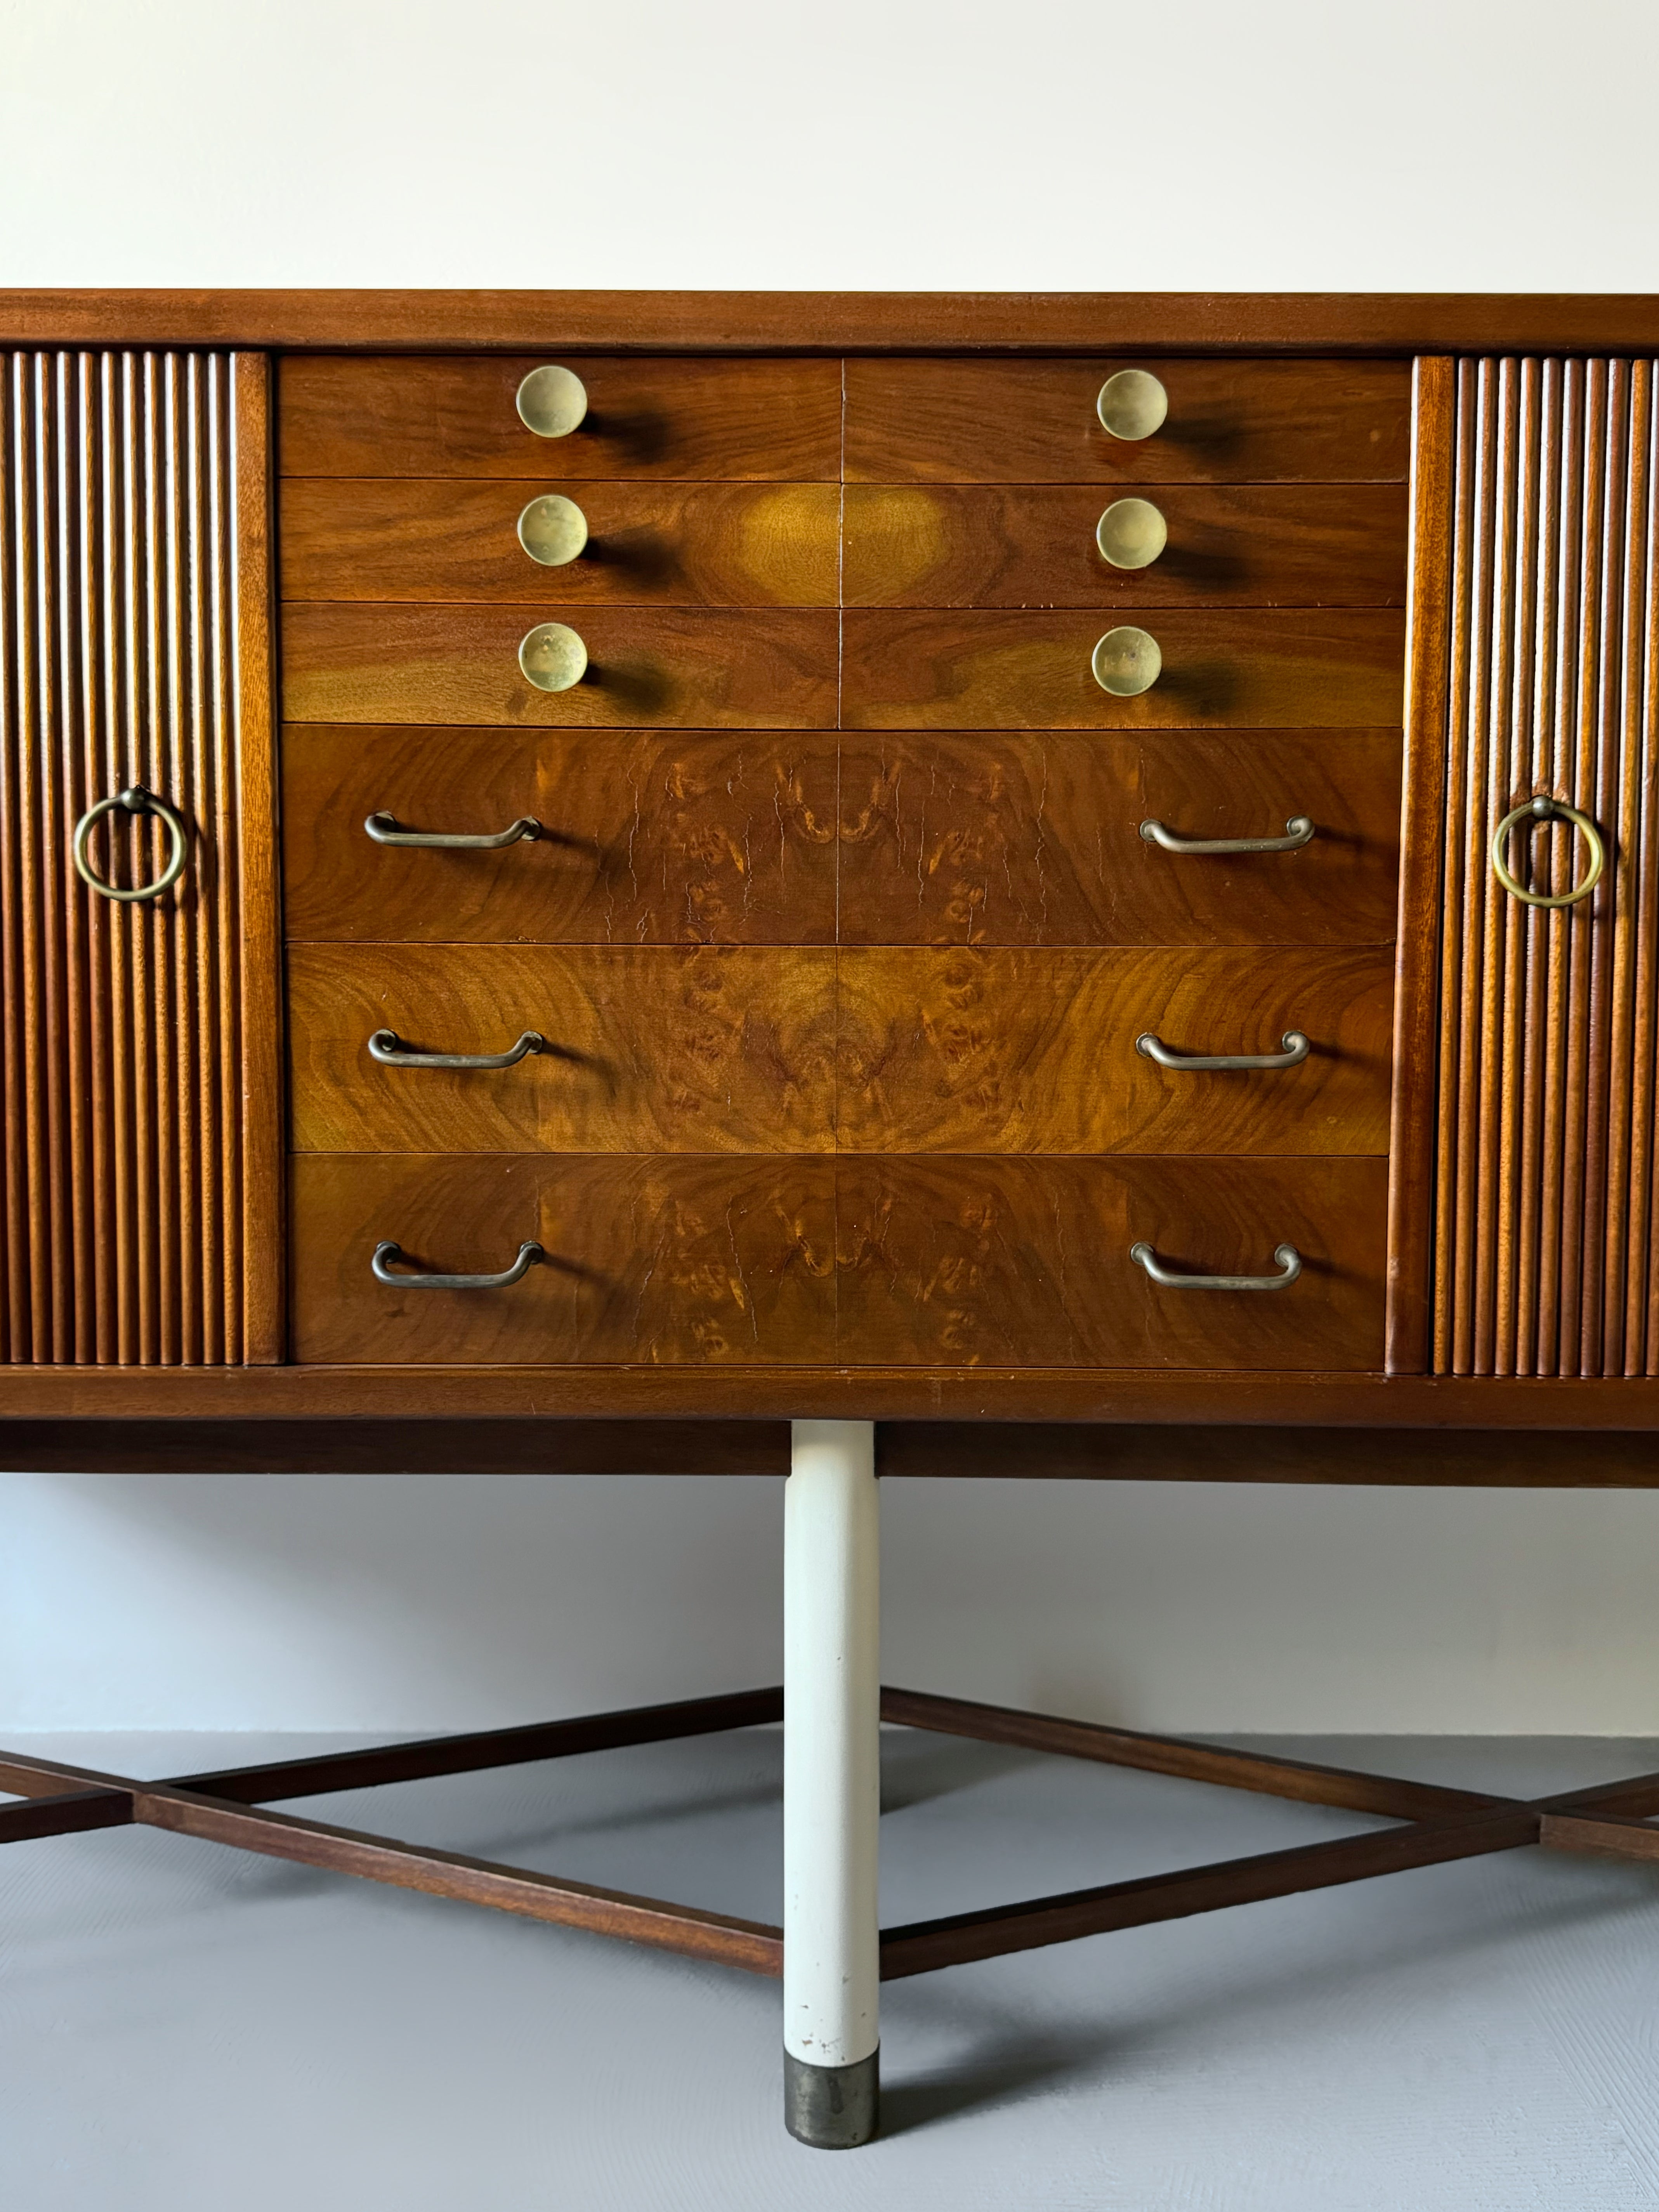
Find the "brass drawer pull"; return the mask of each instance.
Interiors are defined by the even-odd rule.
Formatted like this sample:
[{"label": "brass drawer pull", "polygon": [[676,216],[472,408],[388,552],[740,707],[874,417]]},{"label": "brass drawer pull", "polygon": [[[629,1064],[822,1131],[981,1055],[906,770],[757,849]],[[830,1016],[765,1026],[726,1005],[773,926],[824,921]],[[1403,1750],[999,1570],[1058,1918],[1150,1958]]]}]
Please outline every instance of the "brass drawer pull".
[{"label": "brass drawer pull", "polygon": [[1285,822],[1285,835],[1280,837],[1194,840],[1178,836],[1157,819],[1144,820],[1139,826],[1140,837],[1169,853],[1185,855],[1284,853],[1304,848],[1316,836],[1316,827],[1308,817],[1296,814]]},{"label": "brass drawer pull", "polygon": [[561,494],[546,494],[532,500],[522,510],[517,521],[517,533],[522,550],[535,563],[548,567],[566,565],[580,556],[588,541],[588,525],[582,509],[574,501]]},{"label": "brass drawer pull", "polygon": [[1097,411],[1103,428],[1113,437],[1126,441],[1139,441],[1157,433],[1168,416],[1168,392],[1160,380],[1148,370],[1126,368],[1106,379],[1097,395]]},{"label": "brass drawer pull", "polygon": [[1274,1291],[1287,1287],[1297,1279],[1304,1266],[1297,1248],[1287,1243],[1276,1246],[1273,1256],[1281,1273],[1268,1276],[1194,1275],[1173,1273],[1162,1266],[1152,1244],[1141,1240],[1131,1247],[1130,1257],[1143,1268],[1152,1281],[1162,1288],[1213,1291]]},{"label": "brass drawer pull", "polygon": [[1282,1053],[1261,1054],[1190,1054],[1172,1051],[1153,1033],[1143,1033],[1135,1039],[1135,1050],[1165,1068],[1187,1072],[1224,1070],[1283,1070],[1298,1066],[1308,1058],[1311,1046],[1306,1034],[1292,1030],[1282,1035]]},{"label": "brass drawer pull", "polygon": [[1096,541],[1100,556],[1107,563],[1122,571],[1140,570],[1158,560],[1168,546],[1168,529],[1165,517],[1153,503],[1136,495],[1114,501],[1102,514],[1097,525]]},{"label": "brass drawer pull", "polygon": [[371,1057],[382,1065],[406,1067],[495,1070],[514,1066],[528,1054],[544,1051],[546,1041],[541,1034],[529,1030],[522,1033],[514,1046],[503,1053],[489,1054],[457,1054],[419,1052],[408,1048],[393,1030],[380,1029],[371,1035],[367,1044]]},{"label": "brass drawer pull", "polygon": [[1091,660],[1095,681],[1110,696],[1125,697],[1139,696],[1155,685],[1162,671],[1161,648],[1152,635],[1135,626],[1125,624],[1103,635],[1097,642]]},{"label": "brass drawer pull", "polygon": [[565,436],[574,431],[586,417],[588,402],[585,386],[575,373],[559,364],[546,364],[529,371],[517,386],[515,404],[521,422],[535,434],[546,438]]},{"label": "brass drawer pull", "polygon": [[[80,819],[73,835],[72,853],[75,867],[84,882],[98,895],[123,903],[158,898],[176,883],[183,872],[188,855],[188,827],[180,814],[167,803],[138,786],[94,804]],[[98,819],[118,808],[134,816],[149,813],[166,822],[170,839],[169,859],[161,874],[154,883],[125,890],[108,884],[94,871],[88,852],[90,834]]]},{"label": "brass drawer pull", "polygon": [[372,1271],[378,1282],[392,1286],[439,1290],[479,1290],[507,1287],[521,1279],[531,1267],[544,1259],[544,1248],[536,1241],[523,1242],[514,1264],[501,1273],[477,1274],[449,1274],[422,1273],[392,1273],[390,1262],[403,1257],[401,1247],[395,1242],[383,1241],[375,1247],[372,1260]]},{"label": "brass drawer pull", "polygon": [[588,666],[587,649],[580,635],[568,625],[550,621],[533,627],[521,640],[518,657],[522,674],[532,686],[545,692],[560,692],[580,683]]},{"label": "brass drawer pull", "polygon": [[378,811],[367,817],[363,826],[369,839],[383,846],[457,849],[498,849],[524,840],[536,839],[542,834],[542,825],[533,817],[520,817],[501,832],[480,835],[416,831],[400,825],[390,812]]},{"label": "brass drawer pull", "polygon": [[[1540,795],[1515,808],[1502,819],[1494,834],[1491,851],[1492,867],[1502,887],[1513,896],[1531,906],[1553,909],[1576,903],[1588,896],[1601,879],[1605,866],[1605,844],[1596,824],[1589,817],[1565,803],[1547,795]],[[1529,830],[1553,820],[1569,823],[1584,837],[1590,862],[1583,879],[1565,892],[1548,896],[1524,888],[1509,870],[1505,857],[1506,842],[1511,831],[1524,823]]]}]

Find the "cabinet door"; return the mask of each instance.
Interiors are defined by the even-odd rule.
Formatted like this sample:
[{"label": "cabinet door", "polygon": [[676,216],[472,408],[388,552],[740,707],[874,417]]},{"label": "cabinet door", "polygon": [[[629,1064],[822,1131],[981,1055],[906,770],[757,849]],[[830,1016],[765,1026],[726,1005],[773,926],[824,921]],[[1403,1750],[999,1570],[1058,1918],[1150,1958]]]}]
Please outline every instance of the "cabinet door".
[{"label": "cabinet door", "polygon": [[276,1360],[282,1353],[280,1091],[268,561],[268,363],[257,354],[0,351],[0,979],[5,1161],[0,1188],[0,1358],[14,1363],[194,1365]]},{"label": "cabinet door", "polygon": [[1659,817],[1656,813],[1659,580],[1655,541],[1655,368],[1652,361],[1474,359],[1419,363],[1405,876],[1392,1233],[1391,1364],[1397,1370],[1476,1375],[1621,1376],[1659,1374],[1659,1305],[1653,1213],[1656,1020],[1659,1002]]}]

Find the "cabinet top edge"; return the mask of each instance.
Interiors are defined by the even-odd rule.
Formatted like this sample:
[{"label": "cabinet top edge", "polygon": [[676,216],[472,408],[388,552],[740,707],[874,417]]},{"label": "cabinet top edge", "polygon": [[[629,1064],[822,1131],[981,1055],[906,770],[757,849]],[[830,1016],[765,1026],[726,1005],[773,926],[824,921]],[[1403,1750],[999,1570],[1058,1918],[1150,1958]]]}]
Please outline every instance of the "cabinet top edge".
[{"label": "cabinet top edge", "polygon": [[1607,352],[1659,350],[1659,295],[812,292],[154,289],[0,289],[0,345],[15,347],[212,345],[282,350],[557,350],[842,353],[848,352],[1127,353],[1230,352],[1407,356],[1425,352]]}]

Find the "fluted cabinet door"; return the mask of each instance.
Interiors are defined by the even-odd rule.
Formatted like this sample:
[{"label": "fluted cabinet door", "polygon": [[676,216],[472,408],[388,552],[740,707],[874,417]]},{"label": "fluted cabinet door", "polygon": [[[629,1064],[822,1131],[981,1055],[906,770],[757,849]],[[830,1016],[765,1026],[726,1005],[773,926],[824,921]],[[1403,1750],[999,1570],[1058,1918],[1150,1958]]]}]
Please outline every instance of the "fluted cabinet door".
[{"label": "fluted cabinet door", "polygon": [[[1455,1375],[1628,1376],[1659,1375],[1659,1247],[1654,1218],[1656,1043],[1659,1003],[1659,558],[1656,558],[1656,364],[1650,360],[1470,359],[1419,365],[1406,880],[1395,1161],[1394,1365]],[[1500,834],[1504,819],[1537,799],[1556,809]],[[1599,882],[1576,897],[1590,878],[1598,840],[1606,857]],[[1494,840],[1513,884],[1506,889],[1494,864]]]},{"label": "fluted cabinet door", "polygon": [[[5,1154],[0,1205],[0,1356],[10,1363],[189,1365],[274,1361],[282,1356],[280,1063],[269,572],[269,364],[262,355],[199,352],[0,352],[0,924]],[[137,787],[177,815],[185,863],[176,883],[156,897],[110,898],[83,880],[74,859],[77,825],[94,805]],[[138,889],[166,872],[174,833],[162,817],[114,805],[84,839],[87,869],[114,890]]]}]

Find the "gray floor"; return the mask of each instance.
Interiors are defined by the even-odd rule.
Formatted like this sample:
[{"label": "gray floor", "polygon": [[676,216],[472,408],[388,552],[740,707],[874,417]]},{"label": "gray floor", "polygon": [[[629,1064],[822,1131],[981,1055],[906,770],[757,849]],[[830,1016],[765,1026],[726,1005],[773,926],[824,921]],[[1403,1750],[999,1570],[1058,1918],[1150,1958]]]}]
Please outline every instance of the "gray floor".
[{"label": "gray floor", "polygon": [[[1659,2206],[1659,1880],[1643,1871],[1524,1850],[916,1978],[884,1992],[884,2138],[861,2153],[810,2153],[781,2133],[776,1985],[586,1936],[283,1865],[146,1830],[15,1844],[0,1856],[0,2176],[15,2212],[499,2212],[506,2207],[594,2212],[813,2212],[819,2207],[1115,2212],[1612,2212]],[[897,1731],[884,1740],[884,1921],[894,1922],[1362,1829],[1366,1820],[1194,1785]],[[779,1737],[760,1731],[315,1802],[322,1817],[763,1919],[779,1915]],[[1287,1743],[1300,1754],[1530,1794],[1659,1766],[1656,1743],[1347,1739]],[[343,1744],[343,1738],[37,1738],[38,1749],[151,1775]]]}]

